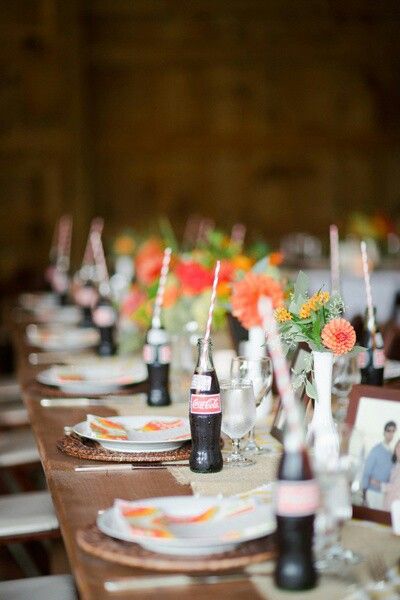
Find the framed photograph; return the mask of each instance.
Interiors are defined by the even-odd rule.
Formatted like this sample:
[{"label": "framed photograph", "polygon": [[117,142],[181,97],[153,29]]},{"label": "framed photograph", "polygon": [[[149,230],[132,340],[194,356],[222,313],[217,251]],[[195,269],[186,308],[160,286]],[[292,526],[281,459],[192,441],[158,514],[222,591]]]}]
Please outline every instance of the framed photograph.
[{"label": "framed photograph", "polygon": [[[280,398],[277,404],[275,413],[270,432],[273,437],[282,443],[283,441],[283,435],[286,417],[282,405]],[[292,359],[291,371],[292,373],[292,378],[294,378],[295,373],[303,369],[305,362],[310,355],[310,351],[302,347],[298,347],[298,348]],[[303,404],[304,411],[307,417],[309,406],[309,400],[305,393],[305,386],[295,389],[295,395],[299,402]]]},{"label": "framed photograph", "polygon": [[360,465],[352,485],[353,517],[366,519],[390,525],[391,521],[390,513],[391,503],[395,500],[400,499],[400,390],[392,388],[360,385],[355,385],[352,390],[347,413],[346,422],[351,428],[350,446],[352,451],[360,457]]}]

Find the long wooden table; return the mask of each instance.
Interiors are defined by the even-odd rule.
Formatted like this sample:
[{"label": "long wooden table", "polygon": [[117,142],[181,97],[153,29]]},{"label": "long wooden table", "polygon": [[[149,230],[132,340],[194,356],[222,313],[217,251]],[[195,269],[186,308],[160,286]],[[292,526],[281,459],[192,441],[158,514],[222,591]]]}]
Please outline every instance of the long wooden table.
[{"label": "long wooden table", "polygon": [[[126,499],[136,499],[168,495],[191,495],[191,487],[179,485],[167,470],[148,471],[144,470],[120,473],[95,473],[75,472],[74,468],[82,461],[64,455],[56,449],[56,441],[62,437],[64,427],[84,420],[90,409],[42,408],[39,400],[45,395],[55,395],[50,390],[45,391],[35,380],[36,373],[45,367],[33,367],[28,360],[28,355],[33,349],[28,346],[24,335],[25,325],[13,323],[12,328],[13,341],[16,354],[18,379],[21,385],[23,397],[37,442],[49,489],[51,493],[71,567],[82,599],[89,600],[139,598],[188,599],[196,600],[215,595],[219,600],[261,598],[250,581],[214,584],[211,590],[209,586],[193,586],[180,588],[112,594],[105,591],[104,584],[106,580],[129,576],[149,575],[149,571],[127,568],[91,557],[79,549],[76,542],[76,531],[95,522],[98,511],[110,507],[116,496]],[[96,414],[108,415],[112,411],[102,407],[96,407]],[[138,386],[135,391],[143,391],[143,386]]]}]

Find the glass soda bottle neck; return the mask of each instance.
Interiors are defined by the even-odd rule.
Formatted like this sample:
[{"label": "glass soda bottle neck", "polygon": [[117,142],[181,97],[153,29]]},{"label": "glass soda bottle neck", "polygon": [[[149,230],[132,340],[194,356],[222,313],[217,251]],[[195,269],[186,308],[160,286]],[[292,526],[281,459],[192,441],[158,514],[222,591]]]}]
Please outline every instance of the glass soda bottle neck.
[{"label": "glass soda bottle neck", "polygon": [[375,305],[373,308],[373,318],[371,318],[368,308],[366,309],[365,314],[364,320],[365,328],[369,331],[377,331],[378,327],[376,318],[377,314],[377,309]]},{"label": "glass soda bottle neck", "polygon": [[198,347],[198,358],[196,368],[196,372],[200,373],[204,372],[215,371],[212,356],[212,342],[209,337],[207,341],[203,338],[199,338],[197,343]]}]

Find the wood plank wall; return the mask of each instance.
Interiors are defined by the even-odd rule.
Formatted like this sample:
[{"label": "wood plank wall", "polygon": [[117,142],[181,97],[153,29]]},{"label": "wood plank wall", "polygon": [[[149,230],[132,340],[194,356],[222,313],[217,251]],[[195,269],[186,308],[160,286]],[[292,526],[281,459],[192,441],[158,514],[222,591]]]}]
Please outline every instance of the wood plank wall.
[{"label": "wood plank wall", "polygon": [[240,219],[275,242],[287,231],[304,230],[323,235],[332,219],[342,223],[348,210],[383,208],[394,215],[400,212],[400,5],[397,0],[78,0],[1,0],[0,36],[3,50],[0,59],[0,271],[7,274],[23,265],[37,266],[45,259],[53,220],[63,210],[70,209],[76,214],[75,258],[79,258],[88,221],[94,212],[105,215],[109,232],[127,224],[145,226],[158,212],[166,212],[180,232],[187,215],[194,210],[214,217],[218,224],[229,226]]}]

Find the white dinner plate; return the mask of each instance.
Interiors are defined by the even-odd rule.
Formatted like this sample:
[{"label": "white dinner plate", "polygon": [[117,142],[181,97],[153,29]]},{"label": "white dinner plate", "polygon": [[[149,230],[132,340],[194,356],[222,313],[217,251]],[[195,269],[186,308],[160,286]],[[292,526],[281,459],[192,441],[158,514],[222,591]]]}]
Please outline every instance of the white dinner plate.
[{"label": "white dinner plate", "polygon": [[80,350],[96,346],[99,341],[99,335],[96,329],[92,328],[88,328],[66,327],[62,325],[34,325],[32,324],[27,326],[26,333],[29,344],[42,349],[50,351],[69,350]]},{"label": "white dinner plate", "polygon": [[[179,496],[154,498],[130,502],[116,500],[114,506],[98,515],[97,524],[100,530],[107,535],[121,540],[137,543],[146,549],[160,553],[185,556],[190,555],[205,555],[225,552],[234,548],[243,542],[263,537],[272,533],[276,526],[272,507],[272,503],[260,503],[255,499],[243,499],[236,497],[214,497]],[[128,521],[125,515],[128,510],[131,514]]]},{"label": "white dinner plate", "polygon": [[[173,450],[178,448],[186,441],[191,439],[189,419],[185,417],[169,416],[154,416],[138,416],[110,417],[106,420],[122,425],[127,431],[128,439],[119,439],[113,440],[107,439],[103,439],[91,429],[88,421],[81,422],[73,427],[73,431],[78,435],[98,442],[104,447],[110,450],[121,452],[163,452]],[[180,425],[177,424],[174,428],[154,431],[143,431],[144,426],[150,423],[155,424],[172,423],[179,420]],[[134,410],[134,403],[131,408]]]},{"label": "white dinner plate", "polygon": [[145,365],[142,360],[137,360],[127,365],[120,366],[116,365],[102,365],[97,362],[92,365],[87,363],[83,365],[61,366],[54,366],[39,373],[36,378],[40,383],[51,386],[57,387],[64,392],[68,394],[78,394],[82,395],[101,394],[115,392],[122,387],[139,383],[145,381],[147,374],[147,370]]},{"label": "white dinner plate", "polygon": [[82,317],[80,309],[75,306],[56,306],[52,307],[37,309],[33,311],[37,321],[41,323],[52,323],[68,325],[77,325]]},{"label": "white dinner plate", "polygon": [[32,311],[37,310],[44,309],[57,306],[57,297],[55,293],[49,292],[41,292],[37,293],[23,293],[19,295],[18,301],[20,306],[24,309],[28,311]]}]

